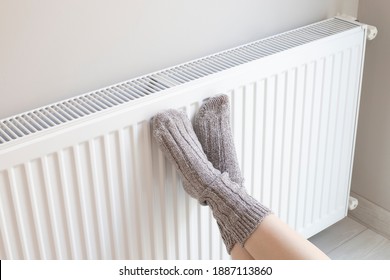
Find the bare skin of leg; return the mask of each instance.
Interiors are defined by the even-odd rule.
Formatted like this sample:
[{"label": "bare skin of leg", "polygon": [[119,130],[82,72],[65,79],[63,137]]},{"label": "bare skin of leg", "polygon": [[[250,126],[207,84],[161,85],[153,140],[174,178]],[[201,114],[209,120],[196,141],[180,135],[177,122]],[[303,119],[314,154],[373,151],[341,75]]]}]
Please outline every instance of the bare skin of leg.
[{"label": "bare skin of leg", "polygon": [[233,248],[231,252],[231,258],[234,260],[254,260],[254,259],[249,253],[247,250],[237,243],[236,243]]},{"label": "bare skin of leg", "polygon": [[322,251],[296,232],[276,216],[271,214],[264,218],[258,227],[246,241],[243,248],[238,244],[235,245],[231,252],[232,259],[251,259],[245,254],[247,253],[255,259],[282,260],[324,260],[330,258],[322,252]]}]

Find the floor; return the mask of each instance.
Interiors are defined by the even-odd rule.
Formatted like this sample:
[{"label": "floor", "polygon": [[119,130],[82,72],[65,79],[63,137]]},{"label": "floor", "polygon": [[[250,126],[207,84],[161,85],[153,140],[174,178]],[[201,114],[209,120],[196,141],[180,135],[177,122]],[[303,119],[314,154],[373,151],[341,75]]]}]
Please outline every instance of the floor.
[{"label": "floor", "polygon": [[390,240],[375,232],[351,218],[347,217],[337,223],[314,236],[308,239],[327,254],[331,259],[344,260],[390,260]]}]

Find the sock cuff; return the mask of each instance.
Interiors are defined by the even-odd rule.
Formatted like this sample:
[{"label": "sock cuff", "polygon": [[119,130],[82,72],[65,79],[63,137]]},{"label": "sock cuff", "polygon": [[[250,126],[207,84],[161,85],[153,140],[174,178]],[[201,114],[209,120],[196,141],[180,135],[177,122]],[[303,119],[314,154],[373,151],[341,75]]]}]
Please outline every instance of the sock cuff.
[{"label": "sock cuff", "polygon": [[272,213],[270,209],[256,200],[245,191],[245,188],[237,188],[237,184],[230,180],[226,173],[223,173],[213,184],[205,193],[205,199],[209,202],[209,206],[212,208],[213,214],[220,226],[230,233],[234,240],[243,246],[246,241],[266,216]]},{"label": "sock cuff", "polygon": [[231,235],[221,224],[217,222],[218,227],[221,235],[221,237],[225,245],[227,253],[230,255],[233,248],[236,243],[237,243]]},{"label": "sock cuff", "polygon": [[255,207],[247,209],[248,210],[240,214],[241,218],[237,222],[232,229],[232,233],[234,237],[235,235],[235,240],[243,246],[247,240],[257,228],[264,218],[273,212],[268,208],[259,203]]}]

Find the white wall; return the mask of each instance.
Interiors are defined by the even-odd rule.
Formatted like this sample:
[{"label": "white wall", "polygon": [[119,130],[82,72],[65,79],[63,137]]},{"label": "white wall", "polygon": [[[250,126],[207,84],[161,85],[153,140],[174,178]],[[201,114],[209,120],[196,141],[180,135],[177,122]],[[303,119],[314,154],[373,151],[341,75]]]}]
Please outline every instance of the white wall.
[{"label": "white wall", "polygon": [[283,0],[264,1],[258,0],[133,0],[33,0],[0,0],[0,119],[105,86],[193,59],[231,47],[326,18],[343,11],[356,14],[357,0],[326,0],[322,1],[302,0],[287,1]]},{"label": "white wall", "polygon": [[390,47],[390,1],[374,0],[360,0],[359,7],[359,21],[376,26],[379,31],[375,40],[367,42],[366,55],[359,120],[352,185],[352,190],[359,195],[384,208],[390,211],[390,73],[390,57],[389,53]]}]

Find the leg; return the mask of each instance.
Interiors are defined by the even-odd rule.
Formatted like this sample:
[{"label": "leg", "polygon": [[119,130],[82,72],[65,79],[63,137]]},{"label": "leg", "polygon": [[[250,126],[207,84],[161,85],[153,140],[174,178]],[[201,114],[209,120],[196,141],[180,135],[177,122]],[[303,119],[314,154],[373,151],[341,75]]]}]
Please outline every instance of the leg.
[{"label": "leg", "polygon": [[233,260],[254,260],[254,259],[245,248],[241,247],[237,242],[232,249],[230,253]]},{"label": "leg", "polygon": [[237,183],[231,180],[227,172],[222,173],[212,165],[203,151],[190,122],[184,113],[173,110],[169,110],[156,115],[153,119],[153,134],[154,138],[161,149],[170,161],[175,165],[182,178],[184,188],[189,195],[196,199],[203,205],[207,205],[211,208],[213,215],[217,222],[220,231],[228,252],[230,252],[236,243],[242,244],[255,229],[263,218],[270,213],[270,210],[259,203],[246,193],[245,188],[240,187]]},{"label": "leg", "polygon": [[[261,204],[248,194],[235,182],[230,179],[227,173],[222,173],[209,162],[200,145],[188,119],[185,115],[174,110],[170,110],[155,117],[153,121],[153,135],[162,150],[176,167],[180,174],[184,183],[184,187],[188,194],[195,198],[202,204],[210,207],[223,235],[230,235],[225,239],[235,243],[224,245],[235,247],[239,244],[246,249],[252,257],[270,259],[276,258],[287,259],[323,259],[327,257],[274,216],[270,215],[270,210]],[[235,256],[245,256],[234,250]]]},{"label": "leg", "polygon": [[256,259],[264,259],[295,260],[299,259],[303,260],[314,259],[329,259],[324,253],[311,243],[296,232],[274,215],[272,214],[264,218],[264,219],[253,233],[247,240],[244,245],[247,251]]},{"label": "leg", "polygon": [[[194,124],[194,130],[208,159],[216,169],[220,170],[222,173],[227,172],[231,180],[236,183],[239,188],[243,188],[243,178],[239,166],[234,143],[230,122],[230,109],[228,96],[224,95],[218,95],[207,100],[200,108],[198,113],[196,114]],[[242,246],[239,246],[229,233],[220,232],[225,244],[229,244],[227,248],[228,253],[230,253],[233,259],[254,259]]]},{"label": "leg", "polygon": [[[240,169],[234,145],[234,141],[230,123],[230,109],[228,95],[219,95],[210,98],[202,105],[195,117],[194,128],[196,134],[208,159],[214,167],[222,172],[227,172],[231,180],[238,184],[239,188],[244,188],[243,179]],[[301,237],[292,230],[273,215],[266,217],[260,225],[246,242],[244,248],[234,241],[230,241],[231,244],[235,244],[231,252],[232,259],[253,259],[252,255],[257,258],[279,258],[283,259],[287,258],[320,258],[324,256],[309,242]],[[232,238],[228,234],[227,237]]]}]

